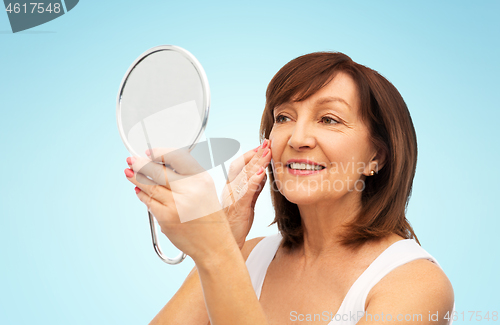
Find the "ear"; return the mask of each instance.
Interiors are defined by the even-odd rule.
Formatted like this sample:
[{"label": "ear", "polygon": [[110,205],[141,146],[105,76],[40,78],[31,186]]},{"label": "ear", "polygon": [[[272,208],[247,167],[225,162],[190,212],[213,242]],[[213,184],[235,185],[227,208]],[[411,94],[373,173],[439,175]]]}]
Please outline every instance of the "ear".
[{"label": "ear", "polygon": [[387,154],[385,150],[381,149],[380,149],[374,153],[372,157],[372,158],[368,164],[364,174],[371,177],[371,173],[373,170],[375,174],[379,174],[378,173],[383,167],[385,163],[387,158]]}]

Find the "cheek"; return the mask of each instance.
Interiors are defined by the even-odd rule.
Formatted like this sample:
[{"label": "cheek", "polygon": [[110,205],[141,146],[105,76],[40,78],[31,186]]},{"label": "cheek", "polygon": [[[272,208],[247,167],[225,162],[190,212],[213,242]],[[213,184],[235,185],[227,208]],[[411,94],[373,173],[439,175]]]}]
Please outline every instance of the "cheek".
[{"label": "cheek", "polygon": [[282,173],[283,171],[281,160],[281,157],[284,149],[284,145],[286,145],[284,138],[282,137],[277,136],[275,132],[271,132],[269,136],[269,138],[271,141],[271,165],[274,175],[276,175]]},{"label": "cheek", "polygon": [[364,135],[360,135],[360,136],[354,139],[353,139],[351,147],[349,149],[350,159],[354,159],[356,162],[361,163],[366,163],[370,158],[371,150],[370,139]]},{"label": "cheek", "polygon": [[280,138],[275,136],[275,134],[272,130],[269,136],[269,140],[271,141],[271,148],[270,146],[271,152],[271,158],[275,161],[279,161],[279,159],[281,156],[283,149],[282,145],[280,142]]},{"label": "cheek", "polygon": [[345,138],[328,141],[322,141],[320,144],[324,154],[331,166],[337,170],[342,174],[357,174],[358,167],[364,163],[366,158],[366,143],[360,139],[357,139],[345,137]]}]

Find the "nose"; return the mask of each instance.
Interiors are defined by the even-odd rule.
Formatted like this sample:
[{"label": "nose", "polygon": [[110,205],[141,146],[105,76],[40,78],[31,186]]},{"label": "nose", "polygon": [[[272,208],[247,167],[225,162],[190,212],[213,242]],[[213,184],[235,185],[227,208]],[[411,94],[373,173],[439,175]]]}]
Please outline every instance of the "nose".
[{"label": "nose", "polygon": [[312,128],[304,121],[303,123],[297,122],[293,129],[288,142],[289,146],[298,151],[300,151],[314,148],[316,145],[316,140],[314,136]]}]

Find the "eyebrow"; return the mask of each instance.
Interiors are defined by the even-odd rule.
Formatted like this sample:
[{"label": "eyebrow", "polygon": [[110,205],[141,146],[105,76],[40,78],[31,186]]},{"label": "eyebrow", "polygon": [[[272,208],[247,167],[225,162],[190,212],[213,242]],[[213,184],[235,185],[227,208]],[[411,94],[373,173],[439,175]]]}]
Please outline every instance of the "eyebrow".
[{"label": "eyebrow", "polygon": [[339,97],[326,96],[328,97],[319,98],[316,102],[316,105],[319,105],[331,102],[335,102],[337,101],[343,103],[349,108],[351,109],[351,106],[343,99]]},{"label": "eyebrow", "polygon": [[[339,97],[330,96],[326,96],[321,98],[316,101],[315,105],[320,105],[332,102],[340,102],[344,104],[350,109],[352,109],[352,107],[343,99]],[[273,112],[274,112],[279,109],[282,109],[284,105],[290,104],[286,102],[273,108]]]}]

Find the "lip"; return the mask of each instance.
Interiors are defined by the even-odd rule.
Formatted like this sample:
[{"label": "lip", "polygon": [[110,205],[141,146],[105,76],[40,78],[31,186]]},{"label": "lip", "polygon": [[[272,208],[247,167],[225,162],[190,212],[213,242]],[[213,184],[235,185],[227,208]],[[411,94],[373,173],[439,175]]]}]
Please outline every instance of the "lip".
[{"label": "lip", "polygon": [[322,166],[326,168],[327,167],[323,164],[317,163],[313,161],[306,159],[289,159],[286,164],[289,165],[291,163],[304,163],[312,165]]},{"label": "lip", "polygon": [[[325,168],[327,167],[322,164],[317,163],[310,160],[304,159],[291,159],[287,161],[287,172],[293,175],[298,175],[300,176],[317,174],[327,169]],[[323,166],[324,168],[320,170],[295,170],[288,167],[289,163],[304,163],[317,166]]]}]

